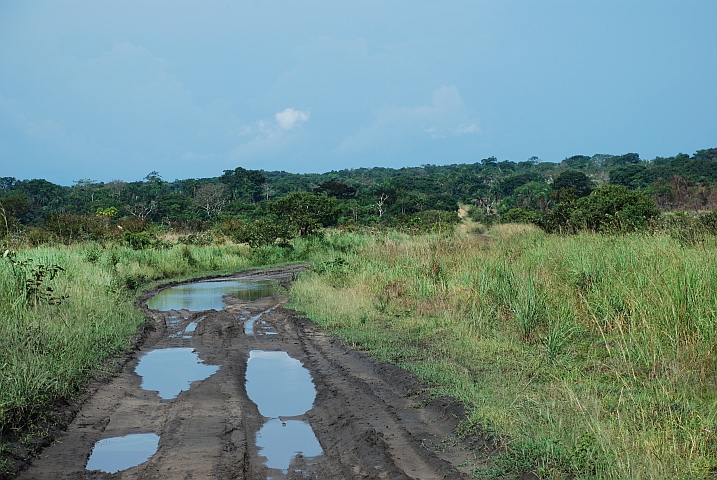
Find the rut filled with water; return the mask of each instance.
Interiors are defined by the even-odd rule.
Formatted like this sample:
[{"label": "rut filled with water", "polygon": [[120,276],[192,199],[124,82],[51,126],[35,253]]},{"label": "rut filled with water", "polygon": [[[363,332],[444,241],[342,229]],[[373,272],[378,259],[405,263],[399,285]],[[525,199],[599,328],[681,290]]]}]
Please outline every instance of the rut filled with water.
[{"label": "rut filled with water", "polygon": [[156,452],[160,437],[153,433],[146,433],[144,434],[131,434],[126,436],[109,438],[101,440],[94,445],[91,455],[86,466],[86,470],[99,470],[108,473],[115,473],[141,464],[145,462]]},{"label": "rut filled with water", "polygon": [[256,443],[260,454],[267,459],[265,463],[270,469],[278,469],[286,473],[293,458],[300,453],[306,457],[314,457],[320,455],[323,451],[311,427],[306,420],[299,418],[312,408],[316,395],[316,391],[309,371],[302,366],[301,362],[291,357],[285,351],[271,351],[251,350],[247,365],[246,378],[246,390],[249,397],[257,406],[261,415],[269,418],[256,435]]},{"label": "rut filled with water", "polygon": [[145,354],[140,360],[134,372],[143,378],[141,386],[144,390],[157,391],[159,397],[165,400],[176,398],[180,392],[189,389],[192,382],[203,380],[214,374],[218,370],[219,366],[203,364],[193,348],[185,347],[183,348],[170,348],[153,350]]},{"label": "rut filled with water", "polygon": [[148,308],[159,311],[184,310],[192,311],[219,310],[226,306],[223,300],[224,295],[231,295],[241,300],[251,301],[270,296],[274,294],[276,282],[272,280],[260,280],[252,281],[236,279],[209,281],[191,283],[174,286],[161,290],[147,301]]}]

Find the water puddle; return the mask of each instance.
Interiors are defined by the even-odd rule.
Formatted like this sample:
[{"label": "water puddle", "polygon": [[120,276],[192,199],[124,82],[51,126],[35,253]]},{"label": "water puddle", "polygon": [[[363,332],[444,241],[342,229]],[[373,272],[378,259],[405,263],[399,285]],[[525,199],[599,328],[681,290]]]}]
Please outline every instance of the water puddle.
[{"label": "water puddle", "polygon": [[196,329],[198,322],[199,321],[195,322],[192,322],[188,324],[184,331],[183,339],[184,338],[192,338],[193,334]]},{"label": "water puddle", "polygon": [[160,437],[152,432],[147,434],[132,434],[127,436],[104,439],[96,443],[86,466],[86,470],[100,470],[110,474],[136,466],[148,460],[157,450]]},{"label": "water puddle", "polygon": [[183,320],[183,318],[181,318],[175,315],[171,316],[168,316],[166,321],[166,325],[167,327],[176,328],[180,326]]},{"label": "water puddle", "polygon": [[254,324],[265,314],[271,312],[274,308],[270,308],[250,318],[245,322],[244,326],[245,334],[248,335],[254,335]]},{"label": "water puddle", "polygon": [[247,364],[246,381],[246,390],[249,397],[257,406],[261,415],[271,418],[257,434],[256,443],[261,455],[267,458],[266,465],[270,468],[280,469],[286,473],[292,460],[299,452],[306,457],[312,457],[322,454],[322,449],[309,424],[300,420],[282,420],[282,417],[295,417],[303,415],[312,408],[316,393],[309,371],[298,361],[282,351],[268,351],[252,350]]},{"label": "water puddle", "polygon": [[256,443],[260,450],[261,455],[267,458],[266,466],[273,469],[280,469],[287,474],[292,459],[300,452],[305,457],[314,457],[320,455],[323,451],[310,425],[303,421],[290,420],[283,422],[278,419],[270,419],[257,434]]},{"label": "water puddle", "polygon": [[244,280],[224,280],[222,281],[208,281],[179,285],[162,290],[147,301],[147,307],[154,310],[163,311],[180,310],[185,309],[189,311],[220,310],[226,305],[221,298],[225,295],[232,295],[242,300],[252,301],[261,298],[273,295],[276,282],[271,280],[248,281]]},{"label": "water puddle", "polygon": [[195,351],[191,348],[167,348],[150,351],[141,358],[134,371],[143,378],[141,386],[144,390],[157,391],[160,397],[165,400],[175,398],[181,391],[188,390],[192,382],[206,379],[217,371],[219,366],[203,364]]}]

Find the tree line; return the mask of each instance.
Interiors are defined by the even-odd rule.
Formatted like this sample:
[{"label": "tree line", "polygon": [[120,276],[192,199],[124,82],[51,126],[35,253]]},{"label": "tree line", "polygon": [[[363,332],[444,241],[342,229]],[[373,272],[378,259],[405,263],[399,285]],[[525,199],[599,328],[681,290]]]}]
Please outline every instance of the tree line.
[{"label": "tree line", "polygon": [[717,147],[686,154],[644,161],[638,154],[571,156],[559,163],[545,162],[535,156],[521,163],[489,157],[472,164],[430,165],[401,168],[356,168],[317,174],[296,174],[280,171],[250,170],[238,167],[215,177],[166,181],[155,170],[136,183],[117,180],[105,183],[83,178],[70,186],[61,186],[43,179],[19,180],[12,177],[0,177],[0,235],[4,237],[30,232],[42,240],[44,233],[67,241],[106,234],[137,234],[151,225],[169,227],[182,232],[199,232],[222,225],[236,237],[254,244],[280,242],[316,232],[321,226],[379,226],[428,230],[457,222],[458,203],[472,205],[473,218],[484,223],[505,222],[532,222],[549,231],[568,231],[581,229],[638,228],[662,211],[712,211],[717,204]]}]

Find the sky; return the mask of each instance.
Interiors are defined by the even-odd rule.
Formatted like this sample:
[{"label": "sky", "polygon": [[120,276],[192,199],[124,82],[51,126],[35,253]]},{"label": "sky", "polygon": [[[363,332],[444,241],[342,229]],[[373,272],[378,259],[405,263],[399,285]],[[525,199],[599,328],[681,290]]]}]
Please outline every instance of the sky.
[{"label": "sky", "polygon": [[0,0],[0,177],[41,178],[68,186],[79,179],[136,181],[155,170],[166,180],[213,177],[236,167],[306,173],[365,167],[394,167],[477,162],[490,156],[520,162],[534,156],[553,162],[575,155],[639,153],[644,160],[717,147],[717,1],[661,0],[342,1],[270,0],[255,1],[71,0],[64,1]]}]

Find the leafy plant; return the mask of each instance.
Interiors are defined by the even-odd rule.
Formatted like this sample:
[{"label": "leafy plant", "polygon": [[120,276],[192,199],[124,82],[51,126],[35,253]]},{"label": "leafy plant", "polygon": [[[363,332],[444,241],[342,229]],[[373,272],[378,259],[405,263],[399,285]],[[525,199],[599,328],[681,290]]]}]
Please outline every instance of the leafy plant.
[{"label": "leafy plant", "polygon": [[46,284],[54,278],[65,269],[58,265],[35,264],[33,259],[16,260],[16,253],[6,249],[2,256],[9,261],[13,275],[15,279],[15,284],[18,294],[24,297],[26,301],[31,301],[34,303],[45,302],[51,305],[59,305],[69,297],[66,295],[57,295],[52,287]]}]

